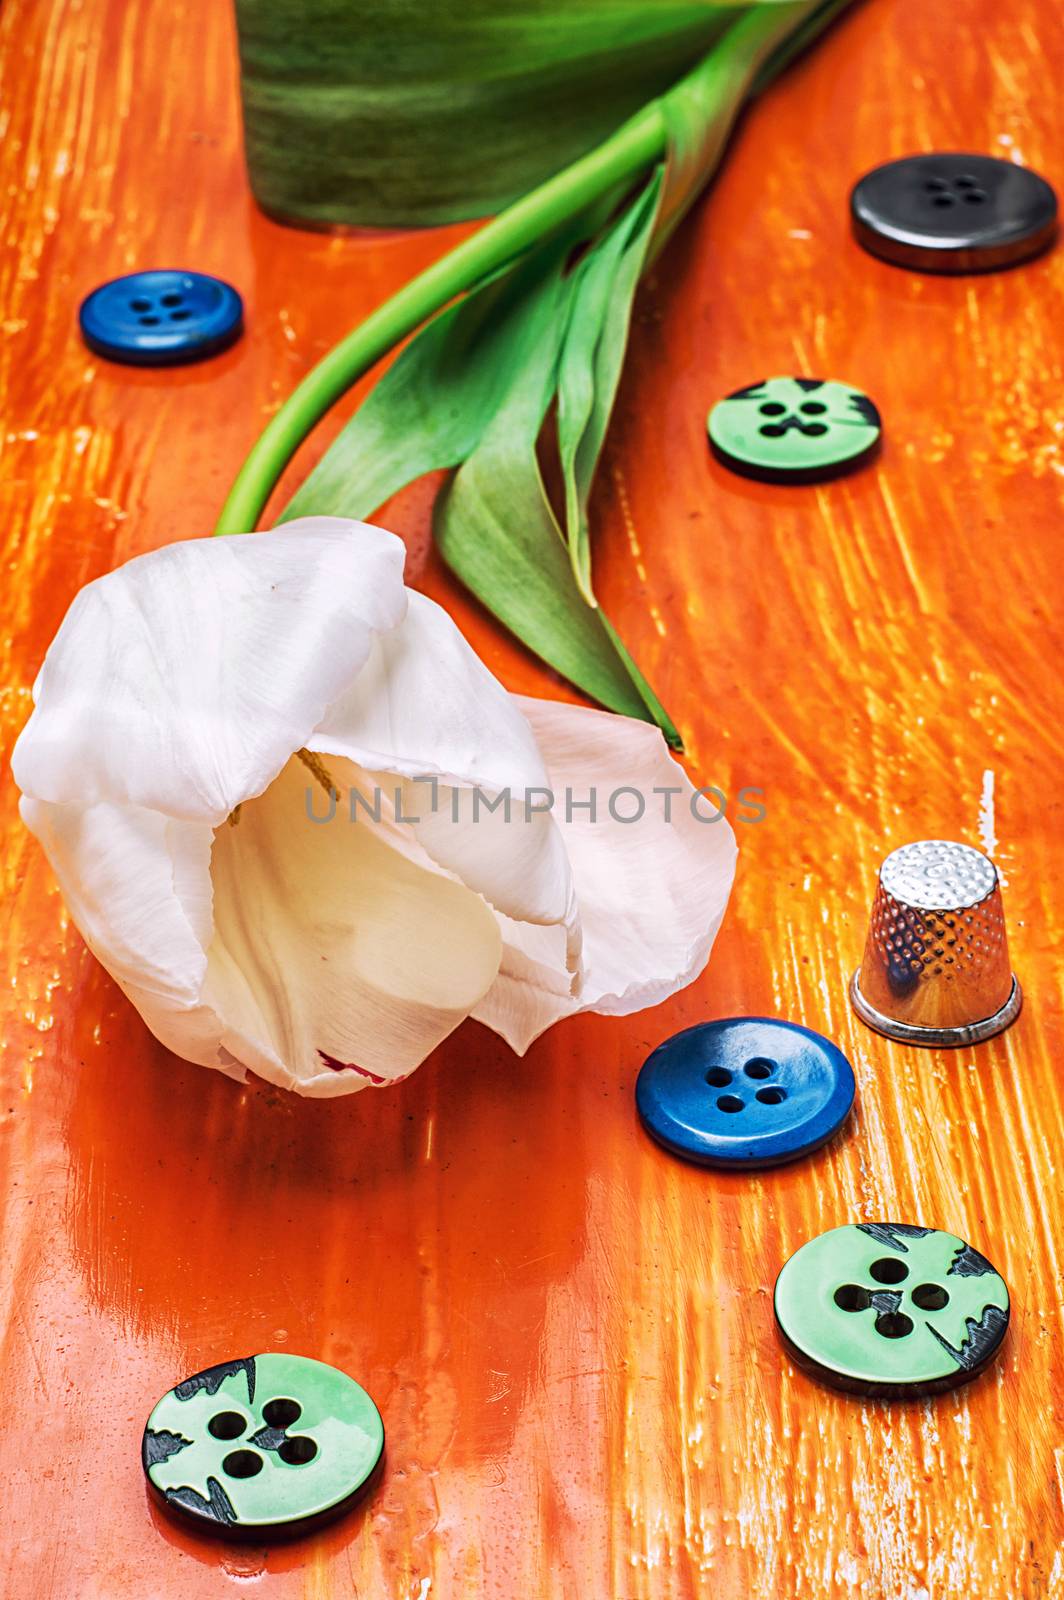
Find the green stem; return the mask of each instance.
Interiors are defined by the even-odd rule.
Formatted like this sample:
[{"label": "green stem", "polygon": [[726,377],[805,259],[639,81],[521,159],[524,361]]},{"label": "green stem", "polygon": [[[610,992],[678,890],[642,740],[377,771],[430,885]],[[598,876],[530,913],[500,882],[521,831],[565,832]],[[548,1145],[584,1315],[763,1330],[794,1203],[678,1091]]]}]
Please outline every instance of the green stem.
[{"label": "green stem", "polygon": [[220,535],[251,530],[281,474],[301,442],[341,395],[398,343],[458,295],[523,253],[558,225],[575,216],[610,188],[634,179],[660,152],[663,135],[658,102],[652,102],[603,144],[518,201],[409,282],[340,342],[299,384],[259,437],[240,471],[222,511],[215,531]]},{"label": "green stem", "polygon": [[[667,152],[668,128],[661,100],[652,101],[605,141],[508,208],[404,286],[337,345],[299,384],[251,448],[222,509],[215,532],[226,534],[252,531],[280,476],[304,439],[340,396],[390,350],[454,298],[519,256],[554,228],[575,217],[604,194],[633,180]],[[677,88],[720,72],[721,57],[757,65],[765,61],[760,88],[775,64],[771,56],[799,29],[803,45],[831,19],[847,0],[778,0],[752,8]]]}]

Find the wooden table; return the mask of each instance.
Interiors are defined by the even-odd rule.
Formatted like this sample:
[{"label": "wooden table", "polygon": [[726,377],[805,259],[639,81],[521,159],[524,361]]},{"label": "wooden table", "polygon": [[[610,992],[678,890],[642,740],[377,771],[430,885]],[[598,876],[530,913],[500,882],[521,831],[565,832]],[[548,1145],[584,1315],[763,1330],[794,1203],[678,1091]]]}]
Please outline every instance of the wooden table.
[{"label": "wooden table", "polygon": [[[691,771],[727,790],[764,788],[767,819],[738,827],[742,863],[725,929],[706,977],[669,1004],[622,1022],[588,1017],[556,1028],[520,1061],[480,1027],[466,1024],[401,1090],[309,1103],[184,1064],[157,1045],[82,945],[3,776],[3,1406],[0,1429],[4,1596],[64,1600],[186,1600],[243,1595],[438,1600],[884,1597],[895,1600],[1035,1600],[1064,1595],[1064,1337],[1059,1243],[1062,1128],[1060,645],[1064,252],[986,279],[933,279],[878,264],[848,241],[850,182],[875,161],[923,147],[970,148],[1019,158],[1064,183],[1064,30],[1051,0],[961,0],[930,6],[869,0],[746,119],[719,183],[675,241],[644,296],[595,509],[602,596],[686,735]],[[208,530],[242,455],[283,395],[336,338],[457,235],[332,239],[283,229],[255,213],[242,171],[233,29],[222,0],[7,0],[2,41],[8,79],[3,277],[3,749],[10,751],[45,647],[78,586],[138,552]],[[365,1508],[324,1536],[285,1548],[233,1550],[180,1533],[148,1507],[138,1459],[139,1431],[157,1394],[210,1361],[267,1347],[316,1355],[353,1371],[377,1398],[388,1425],[388,1473]],[[1003,1360],[974,1386],[927,1404],[864,1403],[827,1392],[788,1368],[773,1334],[770,1291],[780,1262],[814,1231],[884,1217],[945,1226],[984,1247],[1010,1281],[1016,1312]],[[1028,998],[1019,1024],[990,1045],[938,1055],[888,1044],[856,1023],[845,1001],[880,857],[898,842],[935,834],[985,845],[1003,870],[1012,952]],[[690,1169],[649,1144],[635,1120],[632,1083],[647,1050],[681,1025],[729,1013],[776,1013],[828,1032],[851,1055],[859,1080],[858,1110],[842,1139],[801,1164],[743,1178]],[[881,464],[824,489],[770,489],[731,477],[707,457],[703,417],[714,396],[765,373],[793,369],[847,377],[879,400],[888,432]],[[247,296],[248,336],[223,357],[182,371],[135,371],[92,359],[77,338],[76,306],[90,286],[134,267],[173,264],[220,272]],[[509,687],[566,695],[446,577],[428,544],[429,486],[419,486],[380,519],[407,536],[413,581],[442,600]],[[299,460],[294,483],[337,427],[334,417]]]}]

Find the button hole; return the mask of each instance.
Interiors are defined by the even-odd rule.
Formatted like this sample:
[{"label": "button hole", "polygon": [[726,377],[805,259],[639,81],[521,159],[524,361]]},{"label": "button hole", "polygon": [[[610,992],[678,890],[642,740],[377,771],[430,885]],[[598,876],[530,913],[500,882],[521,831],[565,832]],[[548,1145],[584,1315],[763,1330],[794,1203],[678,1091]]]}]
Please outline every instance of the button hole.
[{"label": "button hole", "polygon": [[833,1299],[836,1305],[841,1309],[848,1312],[857,1312],[868,1308],[871,1302],[871,1297],[868,1290],[861,1286],[850,1284],[845,1284],[836,1289]]},{"label": "button hole", "polygon": [[891,1339],[905,1337],[911,1333],[914,1325],[911,1319],[902,1312],[887,1312],[878,1316],[875,1323],[875,1329],[880,1335]]},{"label": "button hole", "polygon": [[764,1104],[775,1105],[782,1103],[786,1098],[786,1092],[782,1087],[773,1085],[760,1089],[756,1093],[756,1100]]},{"label": "button hole", "polygon": [[757,1057],[749,1060],[745,1063],[744,1071],[747,1076],[756,1079],[767,1079],[776,1070],[777,1064],[773,1059]]},{"label": "button hole", "polygon": [[142,325],[149,326],[155,326],[159,324],[161,319],[157,316],[153,315],[140,316],[139,321]]},{"label": "button hole", "polygon": [[297,1466],[309,1463],[317,1454],[317,1445],[311,1438],[303,1436],[286,1439],[279,1447],[278,1454],[288,1465]]},{"label": "button hole", "polygon": [[222,1463],[223,1471],[229,1476],[241,1479],[253,1477],[262,1470],[263,1458],[252,1450],[242,1449],[226,1455]]},{"label": "button hole", "polygon": [[742,1099],[735,1095],[724,1095],[717,1098],[716,1104],[719,1110],[730,1113],[734,1113],[741,1112],[744,1107],[744,1103]]},{"label": "button hole", "polygon": [[280,1430],[286,1429],[299,1419],[302,1413],[302,1408],[297,1402],[289,1398],[278,1398],[268,1401],[263,1407],[263,1419],[270,1427]]},{"label": "button hole", "polygon": [[732,1083],[732,1073],[720,1067],[713,1067],[706,1074],[706,1083],[713,1087],[724,1087]]},{"label": "button hole", "polygon": [[903,1281],[908,1277],[909,1269],[903,1262],[895,1258],[881,1258],[873,1262],[869,1270],[871,1275],[877,1282],[885,1284],[895,1284]]},{"label": "button hole", "polygon": [[208,1430],[213,1437],[222,1440],[230,1440],[240,1437],[244,1432],[247,1424],[244,1417],[234,1412],[220,1412],[210,1419],[208,1426]]},{"label": "button hole", "polygon": [[946,1290],[937,1284],[921,1284],[912,1291],[912,1300],[920,1308],[926,1310],[942,1310],[949,1302],[949,1296]]}]

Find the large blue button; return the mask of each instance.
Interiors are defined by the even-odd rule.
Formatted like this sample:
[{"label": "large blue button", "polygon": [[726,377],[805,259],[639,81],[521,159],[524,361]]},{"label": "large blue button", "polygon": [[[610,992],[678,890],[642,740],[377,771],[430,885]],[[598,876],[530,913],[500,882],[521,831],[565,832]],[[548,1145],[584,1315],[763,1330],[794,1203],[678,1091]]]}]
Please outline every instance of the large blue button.
[{"label": "large blue button", "polygon": [[239,338],[243,324],[243,303],[237,291],[221,280],[203,274],[170,270],[156,270],[136,273],[106,282],[88,295],[80,307],[79,318],[83,338],[90,349],[111,360],[131,364],[153,366],[197,361],[220,351]]},{"label": "large blue button", "polygon": [[700,1024],[678,1033],[659,1046],[644,1063],[635,1088],[638,1112],[649,1134],[674,1153],[706,1165],[737,1168],[767,1166],[800,1158],[831,1138],[850,1114],[856,1086],[850,1063],[833,1042],[799,1025],[770,1018],[745,1017]]}]

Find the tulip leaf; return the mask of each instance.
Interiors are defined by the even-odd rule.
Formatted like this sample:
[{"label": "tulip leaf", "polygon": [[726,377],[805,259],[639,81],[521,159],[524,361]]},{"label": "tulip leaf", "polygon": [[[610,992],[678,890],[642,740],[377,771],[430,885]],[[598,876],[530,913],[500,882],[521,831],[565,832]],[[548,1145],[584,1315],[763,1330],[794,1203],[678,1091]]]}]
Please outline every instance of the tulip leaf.
[{"label": "tulip leaf", "polygon": [[396,358],[282,512],[281,522],[312,514],[365,518],[405,485],[432,471],[455,467],[476,447],[506,387],[515,331],[511,313],[541,273],[545,251],[538,251],[509,273],[494,277],[430,321]]},{"label": "tulip leaf", "polygon": [[558,387],[558,445],[565,489],[566,530],[573,570],[579,588],[589,604],[595,605],[591,576],[588,501],[616,395],[627,344],[633,300],[657,216],[664,169],[659,167],[639,196],[580,262],[571,298],[570,317],[561,354]]},{"label": "tulip leaf", "polygon": [[451,569],[511,631],[566,678],[612,710],[658,722],[672,743],[679,744],[679,736],[602,612],[587,605],[576,584],[562,534],[547,497],[536,454],[536,443],[556,386],[559,358],[579,274],[564,275],[564,261],[557,261],[554,271],[543,276],[522,307],[520,338],[514,341],[509,390],[478,444],[437,502],[434,529],[438,546]]},{"label": "tulip leaf", "polygon": [[[572,339],[571,374],[584,346],[572,318],[588,262],[601,248],[597,241],[575,269],[566,270],[574,247],[603,222],[607,207],[601,204],[578,225],[559,234],[437,316],[399,354],[282,513],[282,522],[313,513],[366,518],[401,487],[433,470],[459,467],[459,481],[441,499],[435,526],[442,557],[486,606],[538,655],[591,697],[614,710],[657,722],[672,744],[679,744],[679,735],[609,622],[582,596],[561,530],[550,506],[536,460],[535,443],[557,386],[563,341]],[[623,354],[623,328],[617,328],[616,370],[609,368],[605,409],[596,390],[583,420],[583,432],[597,442],[580,460],[580,493],[586,546],[586,495],[598,456]],[[646,232],[656,180],[604,235],[614,246],[601,255],[608,268],[625,276],[631,269],[627,241]],[[607,271],[598,318],[600,329],[615,323],[608,302],[612,278]],[[585,362],[592,386],[598,378],[591,348]],[[581,440],[570,426],[574,453]]]}]

